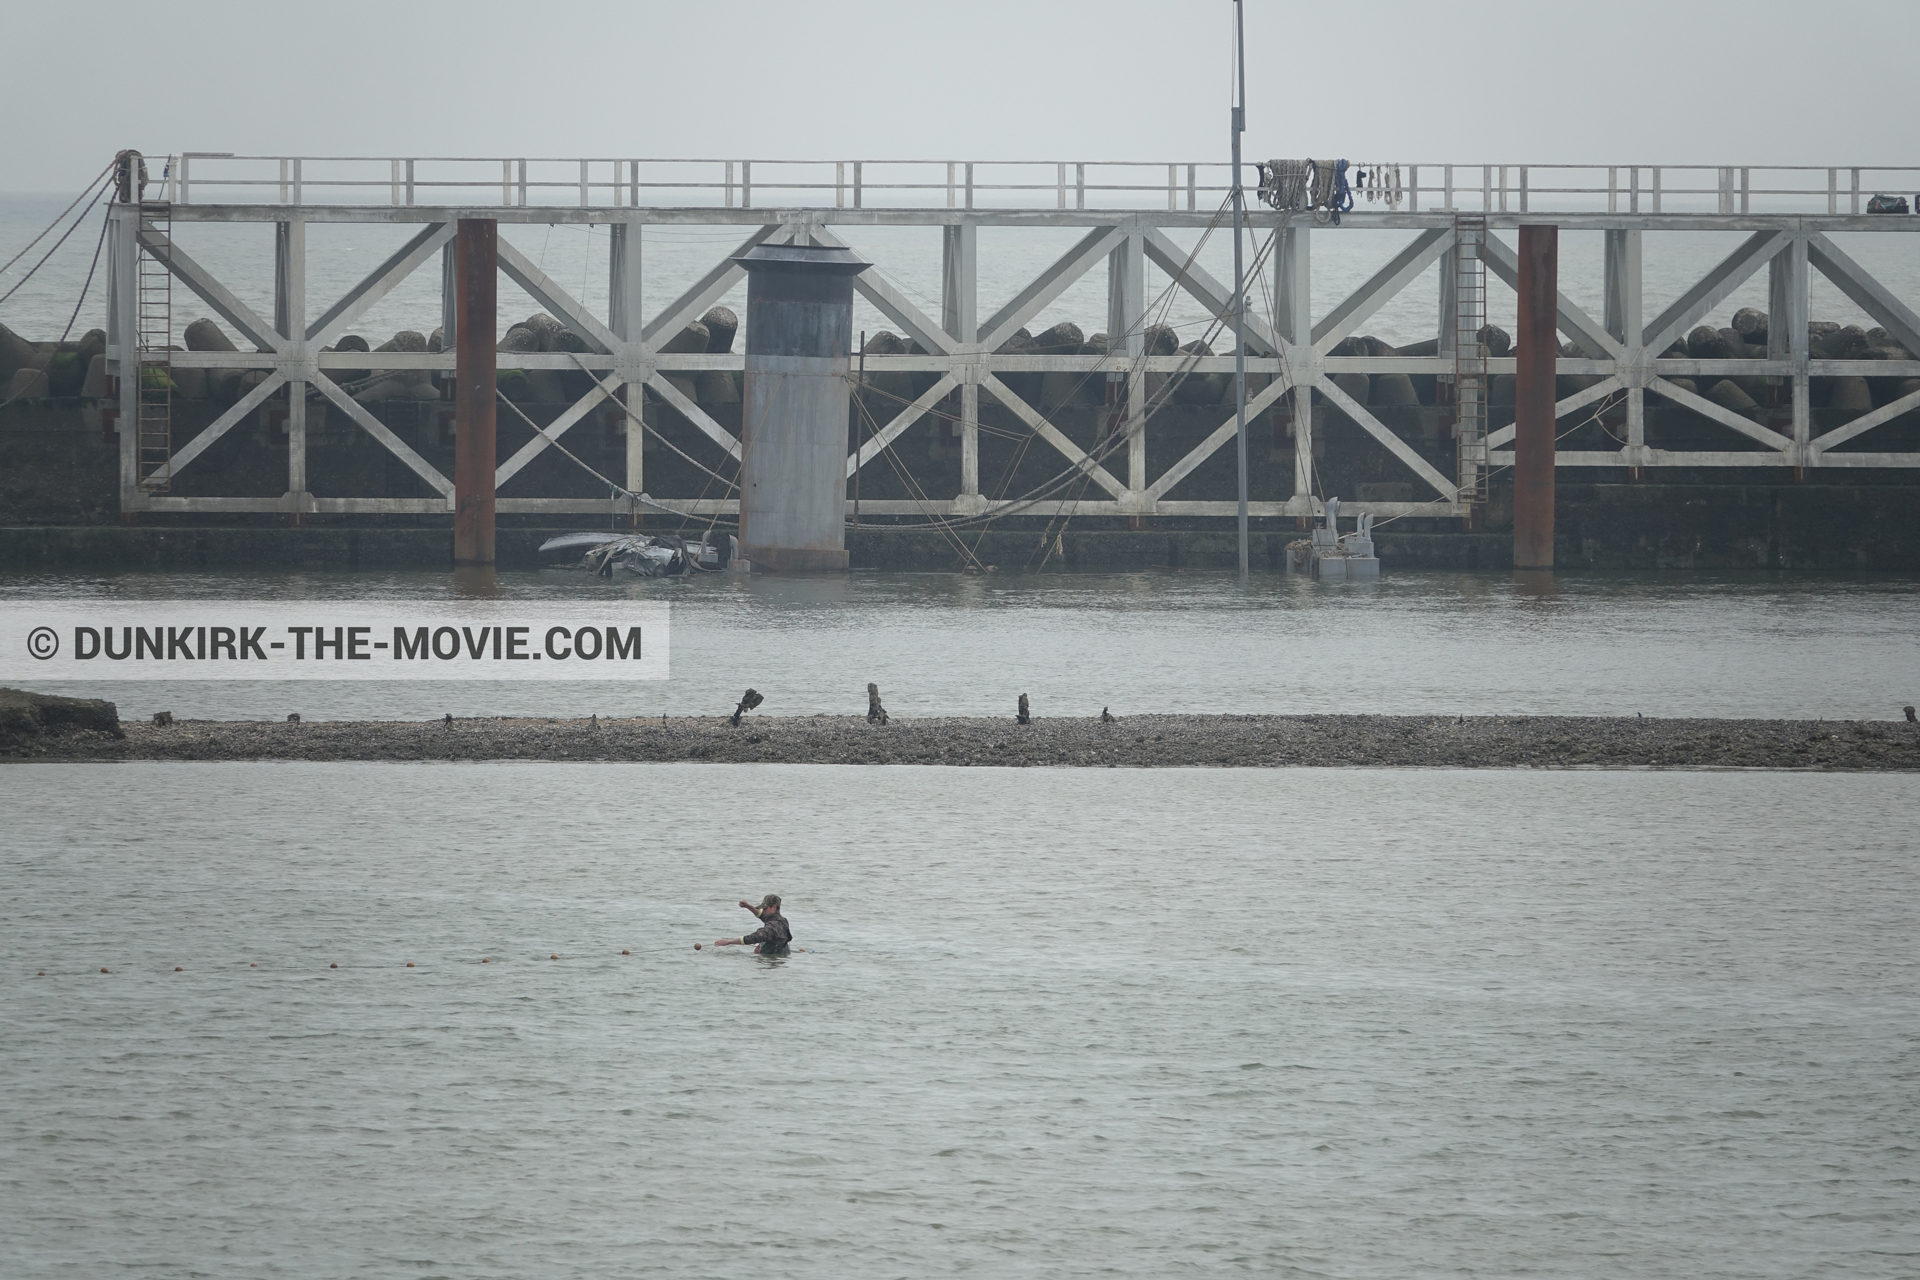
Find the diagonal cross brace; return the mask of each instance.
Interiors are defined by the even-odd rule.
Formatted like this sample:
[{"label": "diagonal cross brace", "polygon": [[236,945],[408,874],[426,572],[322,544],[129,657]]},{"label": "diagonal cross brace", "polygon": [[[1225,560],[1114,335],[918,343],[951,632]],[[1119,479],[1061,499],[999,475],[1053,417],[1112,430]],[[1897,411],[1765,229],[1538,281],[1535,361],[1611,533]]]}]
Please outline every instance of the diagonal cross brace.
[{"label": "diagonal cross brace", "polygon": [[783,232],[791,231],[790,224],[769,224],[754,231],[727,257],[712,267],[686,291],[642,329],[641,340],[651,346],[680,333],[687,325],[703,316],[739,282],[745,278],[745,271],[733,259]]},{"label": "diagonal cross brace", "polygon": [[1093,228],[1072,248],[1025,287],[979,328],[978,341],[985,350],[994,351],[1028,321],[1040,313],[1093,266],[1102,261],[1127,235],[1120,227]]},{"label": "diagonal cross brace", "polygon": [[[1624,384],[1618,375],[1607,377],[1597,384],[1578,392],[1555,404],[1554,414],[1556,420],[1624,388]],[[1517,434],[1517,427],[1511,424],[1488,433],[1485,444],[1490,448],[1511,442]]]},{"label": "diagonal cross brace", "polygon": [[323,344],[349,326],[454,237],[456,230],[454,222],[428,225],[371,272],[306,329],[304,337],[308,343]]},{"label": "diagonal cross brace", "polygon": [[450,500],[454,497],[454,484],[330,378],[322,374],[311,384],[444,497]]},{"label": "diagonal cross brace", "polygon": [[887,425],[859,446],[847,459],[846,474],[850,479],[859,467],[864,466],[888,447],[909,427],[958,386],[957,379],[950,373],[944,375],[924,393],[902,409]]},{"label": "diagonal cross brace", "polygon": [[1128,493],[1124,485],[1041,414],[1036,411],[991,373],[986,373],[982,383],[1000,402],[1024,421],[1038,434],[1116,499],[1122,498]]},{"label": "diagonal cross brace", "polygon": [[646,384],[726,452],[728,456],[737,461],[741,459],[741,442],[682,393],[663,375],[657,372],[648,377]]},{"label": "diagonal cross brace", "polygon": [[1321,355],[1353,332],[1377,311],[1435,263],[1454,242],[1454,230],[1447,227],[1429,229],[1415,238],[1312,329],[1312,347]]},{"label": "diagonal cross brace", "polygon": [[[1144,240],[1144,253],[1191,296],[1221,320],[1231,320],[1232,301],[1227,287],[1216,281],[1195,259],[1191,260],[1158,228],[1147,228]],[[1249,345],[1262,355],[1277,356],[1282,354],[1283,344],[1265,320],[1248,308],[1245,319]]]},{"label": "diagonal cross brace", "polygon": [[168,461],[169,474],[176,474],[210,447],[288,381],[279,372],[273,372],[177,451]]},{"label": "diagonal cross brace", "polygon": [[155,232],[142,230],[139,234],[139,243],[159,262],[226,320],[263,350],[280,351],[290,343],[167,237]]},{"label": "diagonal cross brace", "polygon": [[955,354],[957,347],[955,339],[880,275],[877,270],[867,270],[854,277],[854,288],[879,310],[904,329],[930,353],[950,355]]},{"label": "diagonal cross brace", "polygon": [[603,380],[597,381],[593,389],[534,435],[506,461],[496,468],[494,483],[496,490],[500,489],[561,435],[584,418],[603,401],[609,398],[621,383],[618,375],[609,375]]},{"label": "diagonal cross brace", "polygon": [[1441,473],[1402,439],[1390,430],[1329,378],[1322,376],[1315,384],[1316,389],[1336,405],[1353,421],[1372,436],[1445,498],[1453,499],[1458,491],[1457,481]]},{"label": "diagonal cross brace", "polygon": [[[1195,470],[1226,443],[1237,438],[1239,422],[1237,417],[1229,419],[1172,466],[1147,488],[1147,498],[1157,501]],[[1291,384],[1278,377],[1246,403],[1246,413],[1249,417],[1264,411],[1291,390]]]},{"label": "diagonal cross brace", "polygon": [[498,260],[500,269],[546,309],[599,353],[608,355],[625,344],[584,306],[542,272],[539,267],[502,237],[498,245]]},{"label": "diagonal cross brace", "polygon": [[1758,269],[1791,243],[1792,238],[1787,232],[1762,231],[1755,233],[1646,327],[1644,347],[1649,354],[1656,356],[1727,298]]},{"label": "diagonal cross brace", "polygon": [[[952,355],[958,351],[958,341],[883,277],[875,266],[854,276],[854,288],[891,320],[900,326],[930,353]],[[812,228],[812,238],[824,246],[843,248],[850,246],[824,228]]]},{"label": "diagonal cross brace", "polygon": [[[1570,337],[1576,346],[1591,358],[1620,360],[1626,357],[1626,346],[1563,293],[1556,292],[1556,328]],[[1489,235],[1485,239],[1484,259],[1489,270],[1510,287],[1518,290],[1519,261],[1515,250],[1497,237]]]},{"label": "diagonal cross brace", "polygon": [[1653,378],[1647,388],[1672,401],[1726,426],[1777,451],[1785,451],[1793,445],[1791,437],[1763,428],[1749,419],[1695,393],[1687,391],[1662,378]]},{"label": "diagonal cross brace", "polygon": [[1888,403],[1810,441],[1810,449],[1816,457],[1828,450],[1920,406],[1920,391],[1916,391]]},{"label": "diagonal cross brace", "polygon": [[1822,233],[1816,233],[1808,238],[1809,260],[1852,301],[1887,328],[1910,352],[1920,355],[1920,318]]}]

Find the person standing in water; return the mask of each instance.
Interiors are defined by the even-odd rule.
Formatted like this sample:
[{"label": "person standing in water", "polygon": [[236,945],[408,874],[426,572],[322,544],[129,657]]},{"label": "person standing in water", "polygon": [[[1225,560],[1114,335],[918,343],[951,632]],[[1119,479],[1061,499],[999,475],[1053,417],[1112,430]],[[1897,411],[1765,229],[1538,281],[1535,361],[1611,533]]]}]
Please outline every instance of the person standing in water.
[{"label": "person standing in water", "polygon": [[781,900],[778,894],[766,894],[760,906],[756,907],[741,899],[739,906],[754,913],[761,922],[761,927],[750,934],[735,938],[724,938],[716,941],[714,946],[741,945],[753,945],[758,954],[787,954],[792,940],[792,929],[780,910]]}]

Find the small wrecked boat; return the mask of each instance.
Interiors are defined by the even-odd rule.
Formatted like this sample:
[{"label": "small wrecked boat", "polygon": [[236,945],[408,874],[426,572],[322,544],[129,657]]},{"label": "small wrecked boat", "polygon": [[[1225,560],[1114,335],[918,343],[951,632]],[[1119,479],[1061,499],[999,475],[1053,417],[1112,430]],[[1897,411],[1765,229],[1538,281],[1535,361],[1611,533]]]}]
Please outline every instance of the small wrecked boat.
[{"label": "small wrecked boat", "polygon": [[698,573],[726,571],[735,540],[729,535],[725,552],[708,541],[656,535],[604,531],[571,533],[550,539],[540,546],[539,555],[562,562],[554,566],[585,571],[608,578],[618,569],[644,577],[680,577]]}]

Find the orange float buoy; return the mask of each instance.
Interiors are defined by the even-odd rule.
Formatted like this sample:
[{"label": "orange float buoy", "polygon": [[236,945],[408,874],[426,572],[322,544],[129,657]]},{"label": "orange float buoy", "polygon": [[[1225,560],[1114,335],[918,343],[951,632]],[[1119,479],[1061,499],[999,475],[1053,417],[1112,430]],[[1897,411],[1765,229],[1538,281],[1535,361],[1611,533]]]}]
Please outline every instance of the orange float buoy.
[{"label": "orange float buoy", "polygon": [[630,951],[624,948],[621,955],[630,955]]},{"label": "orange float buoy", "polygon": [[109,969],[103,966],[99,971],[103,974],[109,973]]},{"label": "orange float buoy", "polygon": [[258,968],[257,963],[250,963],[250,967]]},{"label": "orange float buoy", "polygon": [[694,950],[701,950],[703,945],[699,943],[694,943]]},{"label": "orange float buoy", "polygon": [[45,971],[39,971],[37,976],[45,976]]},{"label": "orange float buoy", "polygon": [[405,967],[411,968],[415,967],[414,962],[407,962]]},{"label": "orange float buoy", "polygon": [[176,972],[182,972],[184,967],[180,966],[176,966],[174,970]]},{"label": "orange float buoy", "polygon": [[337,963],[331,963],[329,967],[332,969],[337,969],[338,967]]},{"label": "orange float buoy", "polygon": [[557,961],[558,957],[557,954],[550,955],[550,960]]},{"label": "orange float buoy", "polygon": [[483,958],[481,961],[482,964],[486,964],[490,962],[488,958]]}]

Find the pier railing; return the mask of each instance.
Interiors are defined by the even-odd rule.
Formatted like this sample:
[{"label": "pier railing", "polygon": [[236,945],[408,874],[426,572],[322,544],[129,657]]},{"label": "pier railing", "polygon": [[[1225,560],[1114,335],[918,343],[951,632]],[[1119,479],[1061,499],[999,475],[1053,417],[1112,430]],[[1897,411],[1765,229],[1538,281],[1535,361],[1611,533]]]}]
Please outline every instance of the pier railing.
[{"label": "pier railing", "polygon": [[[161,188],[148,194],[177,203],[501,207],[975,208],[1200,210],[1217,208],[1231,188],[1231,165],[1217,161],[780,160],[738,158],[268,156],[187,151],[148,162]],[[1676,213],[1861,215],[1876,193],[1920,199],[1920,166],[1821,166],[1439,164],[1354,161],[1351,172],[1385,170],[1385,180],[1354,181],[1355,209],[1366,212],[1594,213],[1659,215]],[[1258,181],[1251,163],[1243,176],[1250,188]]]},{"label": "pier railing", "polygon": [[[939,228],[944,262],[938,308],[901,285],[882,256],[854,285],[916,351],[868,356],[866,373],[934,376],[847,456],[847,476],[893,461],[892,445],[933,414],[959,446],[958,491],[864,504],[870,515],[982,517],[1003,506],[980,481],[983,394],[1092,487],[1048,511],[1129,518],[1231,516],[1237,504],[1202,496],[1188,478],[1236,438],[1236,415],[1218,404],[1219,426],[1167,465],[1148,465],[1157,411],[1149,389],[1171,378],[1232,374],[1231,354],[1148,349],[1150,269],[1218,319],[1231,312],[1232,288],[1208,274],[1172,234],[1218,224],[1225,165],[798,162],[694,161],[338,160],[317,180],[311,158],[187,156],[157,168],[170,203],[114,204],[109,222],[107,373],[119,377],[122,422],[139,419],[140,367],[257,371],[264,376],[155,470],[143,464],[132,431],[120,433],[123,511],[417,513],[451,510],[453,482],[380,419],[375,397],[341,384],[343,370],[452,373],[451,351],[334,349],[336,343],[409,274],[439,265],[442,316],[455,314],[451,247],[457,219],[606,225],[611,233],[606,311],[588,305],[501,238],[499,269],[575,337],[569,349],[513,353],[511,368],[592,373],[596,384],[495,472],[504,486],[562,434],[642,387],[700,442],[738,460],[741,440],[686,389],[700,373],[740,371],[739,352],[688,351],[676,339],[744,280],[736,256],[760,243],[845,244],[839,233],[875,224]],[[1313,304],[1313,246],[1340,232],[1309,215],[1253,211],[1266,302],[1247,317],[1248,415],[1270,411],[1292,440],[1291,483],[1261,485],[1248,502],[1251,515],[1304,517],[1318,513],[1316,423],[1333,415],[1388,453],[1406,482],[1382,483],[1352,506],[1383,516],[1463,515],[1471,506],[1443,437],[1414,439],[1406,422],[1412,378],[1436,379],[1428,409],[1446,413],[1439,390],[1455,373],[1457,215],[1426,204],[1428,193],[1491,209],[1484,221],[1497,234],[1531,219],[1605,233],[1596,314],[1562,293],[1557,302],[1565,385],[1555,413],[1599,447],[1557,449],[1557,466],[1597,468],[1920,469],[1910,435],[1920,409],[1920,307],[1849,254],[1846,232],[1920,233],[1920,216],[1866,216],[1869,195],[1920,178],[1920,168],[1773,169],[1405,165],[1404,208],[1355,212],[1346,225],[1415,231],[1331,311]],[[431,497],[320,496],[307,486],[305,416],[309,389],[414,471]],[[187,467],[272,400],[286,416],[288,488],[278,496],[183,496],[151,481]],[[411,237],[339,299],[307,298],[306,228],[333,222],[410,226]],[[982,314],[979,230],[1076,227],[1081,237],[997,310]],[[274,281],[222,282],[173,239],[172,228],[200,221],[274,226]],[[235,333],[240,350],[178,350],[142,329],[140,283],[149,267],[162,271]],[[1643,237],[1703,230],[1740,232],[1724,259],[1668,303],[1645,296]],[[641,240],[657,225],[730,227],[743,237],[691,285],[660,293],[648,275]],[[1089,272],[1106,275],[1105,349],[1027,351],[1021,332]],[[1370,317],[1432,272],[1442,281],[1432,340],[1399,350],[1365,338]],[[1090,450],[1055,425],[1045,374],[1101,384],[1113,422]],[[1823,276],[1878,327],[1815,345],[1808,287]],[[1756,342],[1727,339],[1716,323],[1737,289],[1765,279],[1768,324]],[[501,512],[623,514],[626,497],[501,496]],[[1508,287],[1518,280],[1514,251],[1496,234],[1485,239],[1485,271]],[[655,492],[652,497],[687,514],[729,514],[732,498]],[[644,489],[640,434],[626,422],[628,490]],[[1487,434],[1488,466],[1511,465],[1512,426]],[[1513,357],[1489,351],[1487,374],[1512,375]],[[1675,410],[1704,431],[1668,431]],[[243,300],[273,296],[271,316]],[[1650,433],[1649,403],[1668,407]],[[1550,212],[1580,199],[1590,212]]]}]

